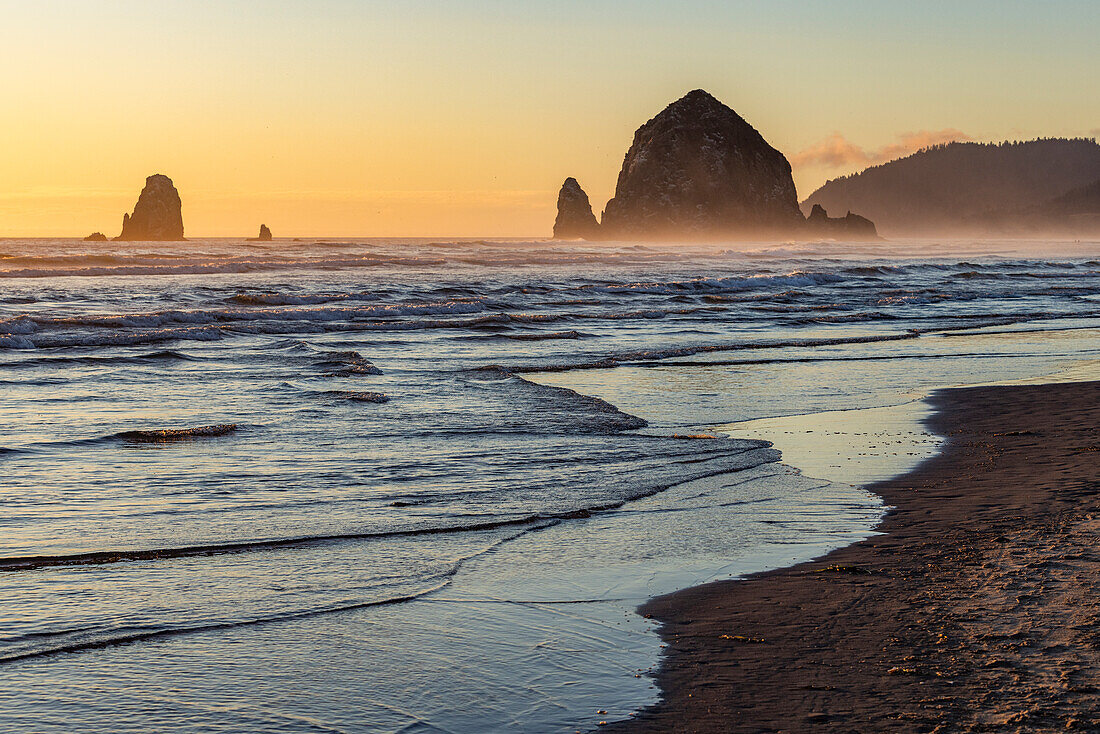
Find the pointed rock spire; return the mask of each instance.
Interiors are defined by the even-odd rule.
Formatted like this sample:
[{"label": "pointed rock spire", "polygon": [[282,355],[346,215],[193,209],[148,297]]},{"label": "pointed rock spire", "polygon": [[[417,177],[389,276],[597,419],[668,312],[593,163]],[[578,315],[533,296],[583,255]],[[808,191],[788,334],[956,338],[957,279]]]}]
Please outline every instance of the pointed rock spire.
[{"label": "pointed rock spire", "polygon": [[596,239],[599,233],[599,225],[593,213],[589,198],[575,178],[569,177],[564,182],[559,192],[557,203],[557,214],[553,231],[553,239]]}]

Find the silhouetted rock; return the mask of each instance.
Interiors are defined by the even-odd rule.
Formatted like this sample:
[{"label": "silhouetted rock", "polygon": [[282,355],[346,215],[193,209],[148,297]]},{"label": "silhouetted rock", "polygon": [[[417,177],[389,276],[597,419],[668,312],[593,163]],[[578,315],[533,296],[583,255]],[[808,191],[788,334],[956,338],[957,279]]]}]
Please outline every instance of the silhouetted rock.
[{"label": "silhouetted rock", "polygon": [[839,239],[855,240],[878,239],[877,231],[873,222],[861,216],[848,212],[844,218],[830,218],[822,206],[815,204],[806,220],[806,225],[811,236],[826,237],[831,237]]},{"label": "silhouetted rock", "polygon": [[607,204],[601,224],[603,238],[642,239],[716,238],[773,234],[784,236],[801,229],[805,221],[799,209],[790,163],[738,114],[703,90],[695,90],[672,104],[637,130],[619,175],[614,196]]},{"label": "silhouetted rock", "polygon": [[248,241],[272,241],[272,234],[269,228],[265,224],[261,224],[260,227],[258,236],[254,238],[249,238]]},{"label": "silhouetted rock", "polygon": [[807,218],[808,223],[816,225],[821,225],[829,220],[826,210],[820,204],[814,204],[810,214]]},{"label": "silhouetted rock", "polygon": [[95,232],[84,238],[84,241],[93,242],[103,242],[108,241],[108,238],[103,234],[99,232]]},{"label": "silhouetted rock", "polygon": [[564,182],[559,192],[557,203],[557,213],[552,236],[556,239],[595,239],[599,232],[599,225],[593,213],[589,198],[574,177],[569,177]]},{"label": "silhouetted rock", "polygon": [[877,239],[878,235],[876,226],[871,220],[855,213],[848,211],[842,221],[844,224],[850,238],[858,238]]},{"label": "silhouetted rock", "polygon": [[115,240],[128,241],[176,241],[185,239],[179,195],[170,178],[161,174],[149,176],[136,204],[132,215],[124,214],[122,232]]}]

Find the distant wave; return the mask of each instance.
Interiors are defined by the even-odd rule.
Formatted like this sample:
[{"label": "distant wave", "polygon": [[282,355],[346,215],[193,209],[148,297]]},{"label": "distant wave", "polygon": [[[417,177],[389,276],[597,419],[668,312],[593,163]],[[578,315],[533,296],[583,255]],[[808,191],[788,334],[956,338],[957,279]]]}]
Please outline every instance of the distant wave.
[{"label": "distant wave", "polygon": [[[587,251],[568,248],[547,251],[545,247],[525,249],[522,243],[478,243],[466,242],[438,246],[448,248],[444,258],[437,255],[345,254],[311,257],[258,255],[243,257],[206,253],[171,255],[143,253],[125,255],[94,253],[53,256],[15,256],[1,260],[0,278],[90,277],[224,274],[276,271],[371,268],[390,266],[431,267],[452,264],[503,268],[530,265],[595,264],[625,264],[684,259],[684,255],[674,252],[654,252],[628,248],[624,251],[608,247]],[[330,247],[356,246],[365,249],[371,246],[361,243],[336,243],[316,242],[313,246]]]},{"label": "distant wave", "polygon": [[[422,303],[365,305],[359,307],[231,309],[175,309],[140,313],[61,316],[42,314],[24,315],[0,321],[0,347],[23,349],[84,346],[95,347],[140,345],[176,340],[219,340],[230,330],[252,333],[291,333],[304,331],[325,329],[328,323],[338,330],[399,330],[446,327],[465,328],[470,322],[450,322],[427,319],[399,321],[404,317],[475,314],[484,311],[483,304],[467,301]],[[71,333],[72,329],[93,330]]]},{"label": "distant wave", "polygon": [[345,293],[311,294],[300,295],[273,293],[238,293],[227,300],[234,303],[247,306],[315,305],[337,301],[358,300],[372,301],[378,299],[379,295],[368,293]]},{"label": "distant wave", "polygon": [[92,314],[73,316],[26,315],[0,322],[0,329],[7,333],[30,333],[45,328],[74,327],[124,328],[154,328],[175,325],[201,325],[223,323],[264,321],[340,321],[358,318],[388,318],[417,315],[469,314],[484,311],[484,306],[479,303],[464,301],[371,305],[353,307],[240,309],[174,309],[152,312],[102,315]]},{"label": "distant wave", "polygon": [[355,402],[385,403],[390,401],[390,397],[387,394],[379,392],[356,391],[336,390],[320,391],[321,395],[340,399]]},{"label": "distant wave", "polygon": [[[350,315],[355,312],[385,318],[416,313],[418,306],[400,307],[366,307],[362,309],[290,309],[276,312],[256,311],[257,319],[249,322],[243,313],[190,311],[94,317],[20,317],[0,322],[0,349],[24,349],[74,347],[98,348],[150,345],[175,341],[217,341],[233,333],[274,335],[331,332],[411,331],[441,329],[478,331],[483,329],[496,331],[509,325],[545,324],[574,321],[586,322],[663,319],[669,317],[721,311],[713,307],[659,308],[629,311],[554,313],[500,313],[480,315],[472,318],[361,320]],[[943,321],[986,318],[981,314],[933,314],[927,317],[869,311],[860,313],[797,317],[787,321],[794,324],[841,323],[929,319]],[[1087,317],[1094,314],[1093,309],[1074,312],[1062,312],[1010,314],[993,319],[999,324],[1035,319]],[[815,341],[796,341],[701,347],[701,351],[779,346],[817,346]],[[752,307],[751,311],[794,314],[836,309],[837,305],[813,306],[794,305],[786,308]],[[418,312],[429,315],[477,313],[481,306],[474,304],[457,304],[453,307],[425,307]],[[532,341],[575,338],[572,331],[558,331],[551,334],[508,334],[508,338]],[[139,328],[144,323],[189,319],[206,324]],[[943,326],[912,330],[923,333],[957,327]],[[61,331],[65,326],[91,328],[96,331]],[[907,338],[903,336],[885,336],[873,340]],[[826,340],[821,344],[844,343],[843,341]],[[340,316],[333,311],[348,311]],[[912,302],[920,306],[920,298]],[[128,326],[137,330],[123,330]]]},{"label": "distant wave", "polygon": [[25,446],[4,448],[0,450],[0,455],[11,454],[32,454],[44,451],[84,446],[108,445],[121,443],[138,444],[164,444],[221,437],[230,435],[242,428],[240,423],[196,426],[181,428],[143,429],[132,429],[110,434],[91,437],[30,444]]},{"label": "distant wave", "polygon": [[181,340],[213,341],[223,339],[224,331],[216,326],[202,326],[145,330],[136,332],[122,333],[71,334],[62,336],[42,335],[35,335],[33,339],[22,335],[0,335],[0,348],[29,349],[56,347],[115,347],[148,345]]},{"label": "distant wave", "polygon": [[[1029,261],[1005,263],[1001,262],[982,264],[962,261],[954,263],[934,262],[930,263],[865,265],[842,267],[836,270],[796,270],[783,274],[766,273],[720,277],[703,277],[680,280],[592,284],[581,288],[608,294],[649,294],[653,295],[702,294],[718,294],[778,287],[788,289],[809,288],[814,286],[842,284],[855,278],[880,280],[886,276],[926,271],[941,272],[960,278],[989,277],[1060,277],[1078,270],[1079,264],[1071,262],[1053,262]],[[1051,273],[1037,272],[1046,270],[1057,271]]]},{"label": "distant wave", "polygon": [[836,273],[794,271],[783,275],[765,274],[745,276],[741,275],[715,278],[697,278],[682,280],[591,285],[584,287],[594,291],[612,294],[633,293],[660,294],[674,295],[682,293],[721,292],[757,289],[764,287],[803,287],[842,282],[844,277]]},{"label": "distant wave", "polygon": [[580,332],[572,330],[566,331],[527,334],[506,334],[502,336],[509,339],[527,341],[537,341],[561,339],[577,339],[585,336]]},{"label": "distant wave", "polygon": [[798,324],[858,323],[877,321],[895,321],[900,320],[904,317],[879,311],[836,314],[799,316],[790,318],[789,323]]},{"label": "distant wave", "polygon": [[181,361],[193,361],[201,358],[172,350],[163,350],[144,354],[99,356],[87,355],[36,357],[0,362],[0,369],[11,368],[30,368],[48,366],[56,366],[61,367],[80,364],[93,365],[120,364],[146,364],[150,362]]},{"label": "distant wave", "polygon": [[763,301],[772,301],[787,302],[808,295],[806,291],[795,289],[790,289],[773,293],[741,293],[729,294],[707,293],[702,295],[702,300],[706,302],[719,303],[737,303]]},{"label": "distant wave", "polygon": [[[79,255],[59,258],[20,258],[2,263],[10,267],[0,270],[0,278],[88,277],[244,273],[263,271],[300,270],[344,268],[367,268],[385,266],[425,266],[446,264],[447,260],[434,258],[369,255],[333,258],[229,258],[211,262],[199,260],[181,263],[177,260],[165,262],[166,258]],[[10,268],[17,263],[27,264],[31,267]]]},{"label": "distant wave", "polygon": [[[406,331],[436,329],[466,330],[513,324],[544,324],[563,321],[604,321],[660,319],[669,316],[690,314],[714,309],[710,307],[576,313],[494,313],[467,319],[399,319],[406,316],[475,314],[485,310],[481,304],[461,302],[456,303],[309,309],[305,308],[241,310],[181,310],[160,312],[78,317],[26,316],[0,321],[0,348],[29,349],[48,347],[107,347],[143,345],[179,340],[215,341],[232,332],[271,335],[330,331]],[[66,328],[96,329],[92,332],[61,332]]]},{"label": "distant wave", "polygon": [[[16,255],[0,258],[0,278],[93,277],[177,275],[372,268],[391,266],[436,267],[445,265],[507,268],[519,266],[600,264],[622,265],[699,260],[713,263],[794,258],[812,262],[842,262],[838,258],[858,253],[867,255],[866,247],[840,243],[791,244],[753,251],[729,249],[724,250],[652,248],[642,246],[584,245],[549,245],[544,242],[459,242],[410,245],[421,249],[416,255],[377,251],[378,244],[359,242],[317,242],[287,246],[298,248],[294,254],[251,254],[247,256],[212,252],[170,254],[153,252],[119,253],[86,252],[63,255]],[[786,275],[763,274],[755,277],[774,280],[803,278],[804,284],[823,284],[822,277],[881,276],[898,273],[965,268],[970,271],[1070,269],[1090,264],[1030,259],[1008,264],[997,262],[944,261],[918,264],[873,264],[840,268],[840,273],[796,272]],[[318,254],[311,256],[302,252],[304,247],[355,247],[376,252]],[[707,278],[692,286],[690,281],[667,285],[671,288],[716,287],[721,288],[754,287],[750,284],[716,283],[709,285],[705,281],[724,280]],[[646,286],[640,282],[623,286]]]}]

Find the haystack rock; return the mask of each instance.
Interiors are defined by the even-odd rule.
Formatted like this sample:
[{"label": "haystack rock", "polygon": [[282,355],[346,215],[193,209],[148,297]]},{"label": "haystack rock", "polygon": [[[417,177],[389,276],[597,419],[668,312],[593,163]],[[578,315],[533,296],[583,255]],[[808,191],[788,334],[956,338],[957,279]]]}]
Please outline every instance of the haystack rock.
[{"label": "haystack rock", "polygon": [[124,214],[122,232],[115,240],[128,241],[176,241],[184,239],[180,197],[171,180],[166,176],[158,174],[149,176],[136,204],[132,215]]},{"label": "haystack rock", "polygon": [[91,242],[104,242],[109,240],[105,235],[100,232],[95,232],[84,238],[84,241]]},{"label": "haystack rock", "polygon": [[831,218],[820,204],[814,204],[806,221],[809,232],[812,236],[823,236],[854,240],[878,239],[876,227],[870,220],[848,211],[845,217]]},{"label": "haystack rock", "polygon": [[575,178],[570,177],[565,180],[559,192],[557,203],[557,215],[553,230],[553,239],[595,239],[599,232],[599,225],[593,213],[589,198]]},{"label": "haystack rock", "polygon": [[805,221],[800,211],[789,161],[738,114],[703,90],[695,90],[673,103],[638,129],[619,174],[614,197],[608,202],[600,225],[605,239],[718,239],[728,237],[785,236],[802,229]]},{"label": "haystack rock", "polygon": [[272,241],[272,234],[269,228],[265,224],[261,224],[259,230],[258,236],[254,238],[249,238],[249,241]]}]

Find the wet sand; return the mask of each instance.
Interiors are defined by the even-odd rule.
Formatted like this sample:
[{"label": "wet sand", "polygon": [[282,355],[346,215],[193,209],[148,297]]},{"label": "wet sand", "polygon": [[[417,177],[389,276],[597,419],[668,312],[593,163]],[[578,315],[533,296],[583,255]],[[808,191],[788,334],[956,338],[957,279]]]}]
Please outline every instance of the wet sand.
[{"label": "wet sand", "polygon": [[878,535],[807,564],[734,581],[709,584],[651,600],[640,611],[661,621],[666,656],[657,677],[663,701],[630,720],[601,727],[602,732],[946,732],[1100,731],[1100,386],[1100,382],[1079,383],[943,390],[932,397],[931,429],[948,438],[942,453],[907,474],[869,487],[895,509],[885,519]]}]

